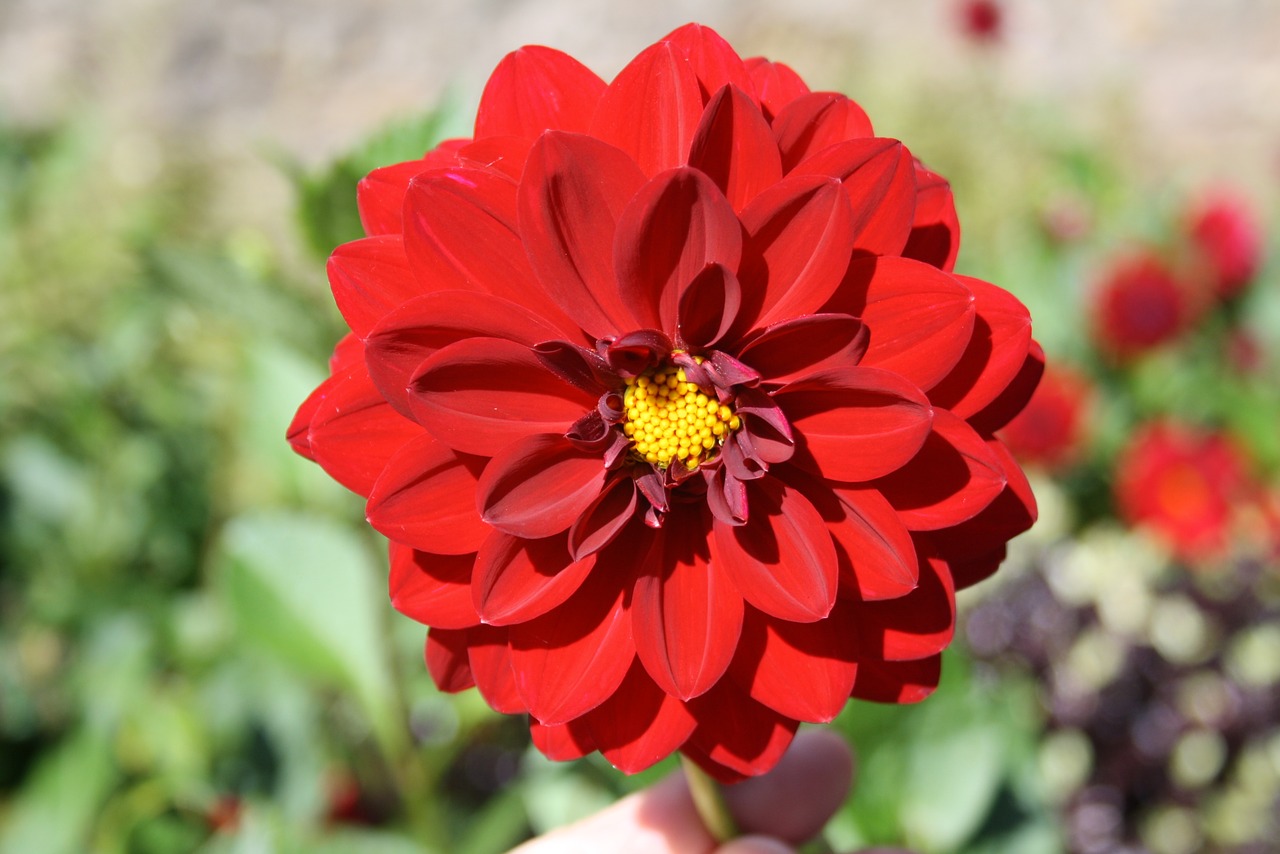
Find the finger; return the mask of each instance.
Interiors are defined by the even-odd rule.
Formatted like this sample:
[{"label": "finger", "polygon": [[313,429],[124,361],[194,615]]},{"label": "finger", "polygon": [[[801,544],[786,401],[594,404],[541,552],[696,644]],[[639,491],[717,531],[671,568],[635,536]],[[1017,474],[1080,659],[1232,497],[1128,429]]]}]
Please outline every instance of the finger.
[{"label": "finger", "polygon": [[716,849],[714,854],[795,854],[795,849],[773,838],[762,836],[745,836],[734,840]]},{"label": "finger", "polygon": [[762,834],[797,844],[816,836],[844,801],[851,789],[854,767],[852,751],[840,735],[826,729],[808,729],[798,733],[793,744],[774,769],[765,775],[725,788],[725,796],[731,811],[744,833]]}]

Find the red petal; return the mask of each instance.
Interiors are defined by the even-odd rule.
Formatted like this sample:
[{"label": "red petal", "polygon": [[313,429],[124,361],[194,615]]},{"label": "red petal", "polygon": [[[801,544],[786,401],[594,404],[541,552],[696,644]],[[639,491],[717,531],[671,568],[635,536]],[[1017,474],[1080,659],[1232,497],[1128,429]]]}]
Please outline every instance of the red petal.
[{"label": "red petal", "polygon": [[835,600],[838,583],[838,565],[835,550],[822,518],[814,507],[799,491],[767,477],[748,484],[749,515],[745,525],[731,526],[717,520],[713,523],[711,546],[712,561],[726,570],[747,602],[767,613],[785,620],[809,622],[827,617]]},{"label": "red petal", "polygon": [[937,654],[919,660],[898,662],[882,661],[865,661],[860,663],[856,680],[852,692],[852,696],[869,701],[884,703],[906,704],[919,702],[928,697],[936,689],[941,673],[941,655]]},{"label": "red petal", "polygon": [[391,458],[370,494],[366,508],[369,524],[392,540],[421,550],[442,554],[465,554],[475,552],[489,532],[476,509],[477,461],[460,457],[425,432],[404,446]]},{"label": "red petal", "polygon": [[646,49],[621,71],[609,86],[601,99],[591,125],[590,134],[629,153],[647,177],[685,163],[690,144],[702,113],[703,101],[695,70],[681,48],[668,42],[659,42]]},{"label": "red petal", "polygon": [[744,62],[728,43],[712,29],[692,22],[675,30],[660,40],[674,46],[688,59],[696,75],[704,102],[726,85],[732,85],[746,91],[753,91],[753,86]]},{"label": "red petal", "polygon": [[674,332],[679,295],[708,264],[719,263],[730,269],[737,269],[742,253],[741,225],[728,202],[708,177],[695,169],[683,167],[662,173],[644,185],[627,206],[619,219],[614,244],[614,261],[622,301],[629,306],[638,326]]},{"label": "red petal", "polygon": [[363,342],[353,333],[349,333],[341,338],[336,344],[329,360],[329,370],[333,375],[349,369],[363,360],[365,348]]},{"label": "red petal", "polygon": [[880,258],[851,263],[845,282],[846,288],[854,282],[866,283],[853,289],[860,293],[847,302],[843,298],[835,301],[842,309],[861,317],[871,331],[871,341],[863,361],[864,365],[884,368],[901,374],[922,389],[931,388],[957,365],[973,335],[976,314],[974,294],[954,277],[919,262],[896,258]]},{"label": "red petal", "polygon": [[932,431],[917,456],[905,466],[877,482],[876,486],[896,509],[903,522],[912,530],[935,530],[952,526],[972,518],[992,503],[1005,487],[1006,477],[999,457],[966,422],[945,410],[935,410]]},{"label": "red petal", "polygon": [[[820,176],[799,176],[782,180],[755,198],[742,215],[742,223],[749,236],[747,251],[739,275],[743,285],[744,307],[742,321],[759,326],[817,311],[838,288],[849,262],[853,242],[852,215],[846,195],[837,180]],[[747,327],[741,322],[738,327],[745,332]]]},{"label": "red petal", "polygon": [[806,158],[834,144],[848,140],[872,136],[872,126],[866,114],[855,102],[843,95],[835,93],[817,92],[797,97],[776,115],[772,127],[782,154],[784,172],[789,172]]},{"label": "red petal", "polygon": [[566,723],[600,705],[618,689],[635,659],[630,617],[624,605],[629,572],[592,572],[574,595],[559,607],[536,619],[510,627],[510,644],[518,688],[534,718],[546,725]]},{"label": "red petal", "polygon": [[697,747],[693,746],[692,741],[687,741],[680,751],[683,756],[693,762],[700,768],[720,784],[731,785],[742,782],[750,778],[753,774],[744,774],[710,759],[706,752]]},{"label": "red petal", "polygon": [[423,361],[441,348],[459,341],[475,337],[501,338],[529,345],[560,337],[557,329],[519,305],[490,295],[466,291],[448,290],[424,295],[409,301],[387,315],[374,327],[366,341],[365,357],[372,380],[390,404],[406,417],[413,417],[407,397],[410,380]]},{"label": "red petal", "polygon": [[543,46],[526,46],[507,55],[497,66],[487,82],[478,107],[475,130],[475,137],[514,136],[532,140],[549,128],[585,132],[606,85],[597,75],[573,58],[559,51]]},{"label": "red petal", "polygon": [[310,423],[308,445],[312,457],[329,475],[352,491],[367,497],[386,465],[399,449],[423,432],[420,427],[391,408],[371,381],[363,365],[357,365],[341,375],[340,380],[332,385],[316,408]]},{"label": "red petal", "polygon": [[782,716],[747,696],[744,690],[728,680],[723,681],[706,694],[690,702],[689,707],[699,722],[686,745],[685,752],[697,761],[700,755],[716,766],[708,769],[717,779],[726,780],[715,769],[720,766],[732,772],[728,781],[735,782],[742,777],[755,776],[766,772],[776,765],[791,742],[797,728],[797,721]]},{"label": "red petal", "polygon": [[596,406],[598,397],[562,380],[546,368],[533,350],[519,343],[496,338],[470,338],[446,346],[424,361],[411,380],[408,399],[415,419],[441,441],[458,452],[492,456],[517,441],[536,433],[565,433],[574,422]]},{"label": "red petal", "polygon": [[429,626],[447,629],[468,628],[479,624],[480,618],[471,600],[471,576],[475,555],[443,555],[428,553],[394,543],[390,547],[389,592],[392,605],[400,613]]},{"label": "red petal", "polygon": [[622,683],[614,694],[585,716],[587,727],[599,751],[617,768],[627,774],[637,773],[664,759],[682,745],[693,731],[696,721],[683,702],[663,692],[646,673],[638,661],[633,664]]},{"label": "red petal", "polygon": [[595,339],[630,331],[632,313],[620,296],[613,266],[613,252],[616,224],[628,202],[644,183],[644,176],[625,152],[590,137],[564,133],[545,133],[531,151],[518,195],[520,228],[530,261],[548,295],[585,331]]},{"label": "red petal", "polygon": [[840,370],[856,366],[867,348],[868,330],[858,318],[840,314],[810,314],[772,325],[763,330],[740,349],[738,358],[761,374],[766,383],[785,384],[824,370]]},{"label": "red petal", "polygon": [[529,711],[516,687],[512,653],[508,646],[508,629],[482,625],[467,630],[468,655],[471,668],[478,689],[486,701],[494,710],[506,714],[517,714]]},{"label": "red petal", "polygon": [[478,139],[460,148],[457,153],[458,160],[463,163],[483,167],[491,171],[499,172],[518,183],[522,175],[532,143],[530,139],[516,136],[494,136]]},{"label": "red petal", "polygon": [[809,623],[798,623],[772,619],[756,612],[748,612],[738,652],[731,667],[731,674],[735,682],[748,690],[752,698],[786,717],[813,722],[828,722],[841,711],[853,686],[858,668],[857,634],[852,629],[858,616],[854,611],[855,604],[842,600],[827,619]]},{"label": "red petal", "polygon": [[564,334],[576,335],[577,328],[540,286],[530,266],[517,227],[516,183],[500,172],[482,168],[458,167],[424,174],[412,180],[406,198],[404,244],[411,268],[420,281],[433,283],[436,290],[457,289],[489,293],[517,303],[555,325]]},{"label": "red petal", "polygon": [[929,389],[930,400],[964,418],[975,414],[994,401],[1010,385],[1024,365],[1032,341],[1030,316],[1024,305],[1008,292],[994,285],[970,277],[958,276],[959,280],[974,293],[977,315],[974,331],[967,348],[955,368],[939,383]]},{"label": "red petal", "polygon": [[765,116],[771,120],[784,108],[794,100],[809,93],[809,88],[795,71],[783,63],[769,61],[761,57],[754,57],[745,60],[745,64],[752,79]]},{"label": "red petal", "polygon": [[614,479],[574,523],[569,532],[569,550],[576,560],[599,551],[616,537],[633,517],[638,505],[638,492],[633,478],[626,475]]},{"label": "red petal", "polygon": [[896,511],[877,489],[836,486],[833,491],[836,501],[834,517],[825,515],[840,559],[843,584],[858,591],[859,598],[868,601],[896,598],[907,594],[918,585],[919,571],[916,550],[909,531]]},{"label": "red petal", "polygon": [[797,165],[792,174],[820,174],[840,179],[849,198],[854,215],[855,249],[875,255],[899,255],[910,235],[916,198],[914,159],[898,140],[883,138],[867,138],[843,142],[818,152]]},{"label": "red petal", "polygon": [[862,481],[880,477],[901,467],[918,453],[930,431],[933,410],[919,389],[896,373],[875,368],[857,367],[838,372],[826,371],[779,390],[774,397],[790,421],[797,438],[797,452],[793,460],[833,481]]},{"label": "red petal", "polygon": [[659,532],[655,549],[646,562],[646,571],[637,578],[631,601],[632,622],[637,652],[648,673],[663,691],[684,700],[703,694],[721,678],[733,657],[742,623],[743,607],[741,596],[719,563],[711,561],[706,539],[707,515],[678,505]]},{"label": "red petal", "polygon": [[565,531],[594,501],[603,487],[607,472],[599,453],[582,451],[561,436],[543,434],[526,438],[495,455],[486,467],[476,488],[476,498],[485,522],[512,535],[532,539],[545,537]]},{"label": "red petal", "polygon": [[309,436],[310,423],[319,408],[332,389],[346,378],[348,372],[344,371],[328,377],[305,399],[296,412],[286,431],[286,438],[292,449],[301,456],[313,461],[315,457],[310,447]]},{"label": "red petal", "polygon": [[403,231],[402,218],[405,194],[411,179],[423,172],[456,164],[456,152],[470,141],[465,139],[453,139],[442,142],[420,159],[399,163],[373,170],[357,184],[356,194],[361,222],[367,235],[398,235]]},{"label": "red petal", "polygon": [[453,630],[437,628],[431,628],[427,634],[424,652],[425,663],[429,673],[439,690],[448,693],[457,693],[474,686],[475,682],[470,667],[467,651],[467,632],[463,630]]},{"label": "red petal", "polygon": [[594,751],[596,747],[584,720],[579,719],[566,724],[547,726],[540,723],[535,719],[529,719],[532,744],[548,758],[554,761],[570,761],[581,758]]},{"label": "red petal", "polygon": [[1045,366],[1045,354],[1040,344],[1032,339],[1027,356],[1017,375],[996,399],[968,419],[971,424],[981,433],[990,434],[1004,427],[1025,407],[1035,391],[1043,375]]},{"label": "red petal", "polygon": [[720,341],[734,324],[741,301],[741,289],[735,274],[721,264],[711,264],[695,277],[680,295],[677,322],[677,341],[681,346],[708,347]]},{"label": "red petal", "polygon": [[414,277],[405,254],[402,239],[399,234],[366,238],[344,244],[335,249],[327,263],[328,277],[335,301],[346,322],[359,337],[365,338],[380,319],[401,304],[427,291]]},{"label": "red petal", "polygon": [[495,531],[485,541],[476,557],[474,574],[471,579],[471,597],[475,610],[486,624],[507,625],[535,618],[560,605],[576,591],[596,563],[593,556],[574,562],[568,552],[565,534],[538,540],[526,540]]},{"label": "red petal", "polygon": [[915,166],[916,200],[910,238],[902,252],[903,256],[919,260],[948,272],[954,269],[960,242],[960,227],[950,186],[947,181],[917,162]]},{"label": "red petal", "polygon": [[691,145],[688,164],[708,175],[722,191],[735,211],[741,211],[756,195],[782,178],[781,160],[771,129],[753,99],[745,92],[735,87],[726,87],[717,91],[705,109]]},{"label": "red petal", "polygon": [[955,600],[953,582],[946,562],[936,556],[921,554],[919,587],[904,597],[877,602],[854,603],[856,609],[844,625],[854,627],[863,658],[879,658],[891,661],[921,659],[942,651],[952,641],[955,625]]}]

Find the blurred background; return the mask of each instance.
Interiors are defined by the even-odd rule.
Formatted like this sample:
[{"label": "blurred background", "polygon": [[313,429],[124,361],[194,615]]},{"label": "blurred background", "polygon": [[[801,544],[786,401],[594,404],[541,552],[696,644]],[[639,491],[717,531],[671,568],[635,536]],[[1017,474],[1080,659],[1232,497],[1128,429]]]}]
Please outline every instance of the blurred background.
[{"label": "blurred background", "polygon": [[860,749],[862,784],[825,834],[834,851],[874,842],[907,844],[922,852],[1277,852],[1280,835],[1280,132],[1280,6],[1270,0],[841,0],[652,0],[627,9],[579,0],[481,0],[467,5],[405,0],[0,0],[0,852],[498,852],[663,775],[670,764],[628,780],[594,759],[554,766],[529,749],[523,721],[493,715],[476,695],[440,696],[421,667],[422,629],[389,609],[382,545],[363,525],[361,502],[286,448],[284,427],[317,382],[342,327],[322,270],[329,249],[358,235],[353,186],[369,168],[418,156],[439,137],[467,133],[481,85],[502,54],[526,42],[559,47],[610,79],[638,50],[690,19],[715,27],[745,56],[762,54],[793,66],[815,89],[839,89],[863,104],[880,135],[897,137],[954,184],[964,235],[958,270],[1000,283],[1029,305],[1051,366],[1028,412],[1004,432],[1033,477],[1042,517],[997,575],[963,597],[963,624],[935,697],[914,708],[852,704],[836,723]]}]

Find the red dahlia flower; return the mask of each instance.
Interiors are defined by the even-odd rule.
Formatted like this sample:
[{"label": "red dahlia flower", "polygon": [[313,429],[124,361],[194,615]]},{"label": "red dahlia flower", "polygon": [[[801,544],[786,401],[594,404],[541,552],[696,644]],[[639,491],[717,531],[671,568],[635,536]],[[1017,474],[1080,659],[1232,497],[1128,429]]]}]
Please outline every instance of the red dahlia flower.
[{"label": "red dahlia flower", "polygon": [[950,188],[895,140],[875,137],[864,111],[843,95],[811,92],[788,66],[742,58],[711,30],[690,24],[645,50],[608,85],[564,53],[530,46],[506,56],[485,86],[472,139],[447,141],[419,160],[376,170],[359,185],[358,205],[369,236],[336,249],[328,265],[335,299],[353,332],[336,347],[331,375],[302,406],[288,434],[295,448],[367,499],[368,521],[390,539],[392,604],[427,626],[426,665],[443,691],[476,687],[497,711],[529,714],[535,745],[559,760],[598,750],[623,771],[639,771],[679,749],[723,780],[762,773],[777,761],[800,721],[830,721],[850,696],[890,702],[918,701],[932,690],[954,626],[954,591],[994,571],[1009,538],[1032,524],[1035,504],[1020,469],[993,434],[1023,406],[1043,366],[1024,306],[997,286],[951,273],[959,243]]},{"label": "red dahlia flower", "polygon": [[1040,464],[1051,470],[1064,467],[1076,459],[1083,444],[1091,395],[1091,387],[1088,380],[1077,372],[1060,367],[1046,369],[1039,385],[1024,409],[1000,431],[1000,436],[1020,461]]},{"label": "red dahlia flower", "polygon": [[1221,299],[1229,299],[1244,289],[1253,279],[1261,265],[1263,250],[1263,235],[1256,216],[1245,201],[1227,190],[1219,190],[1202,196],[1192,207],[1188,215],[1188,229],[1192,244],[1214,294]]},{"label": "red dahlia flower", "polygon": [[1122,258],[1112,266],[1094,298],[1094,327],[1095,337],[1102,349],[1119,359],[1131,358],[1175,339],[1187,329],[1197,312],[1188,290],[1174,275],[1165,263],[1153,254],[1142,252]]},{"label": "red dahlia flower", "polygon": [[1168,543],[1180,558],[1196,562],[1226,554],[1237,510],[1254,496],[1247,461],[1226,435],[1170,422],[1161,422],[1145,426],[1134,435],[1118,461],[1115,494],[1121,517],[1128,523],[1148,527]]},{"label": "red dahlia flower", "polygon": [[965,36],[977,42],[994,42],[1001,36],[1003,13],[1001,7],[993,0],[964,0],[958,8],[958,18],[961,29]]}]

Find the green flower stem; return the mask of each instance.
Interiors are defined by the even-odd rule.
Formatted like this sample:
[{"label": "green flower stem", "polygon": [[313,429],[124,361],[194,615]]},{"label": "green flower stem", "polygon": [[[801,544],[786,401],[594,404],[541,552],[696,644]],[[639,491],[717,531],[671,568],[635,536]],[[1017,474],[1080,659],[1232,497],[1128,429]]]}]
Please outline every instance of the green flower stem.
[{"label": "green flower stem", "polygon": [[730,814],[722,792],[716,781],[685,755],[680,753],[681,763],[696,810],[704,825],[713,838],[719,843],[724,843],[739,835],[740,831]]}]

